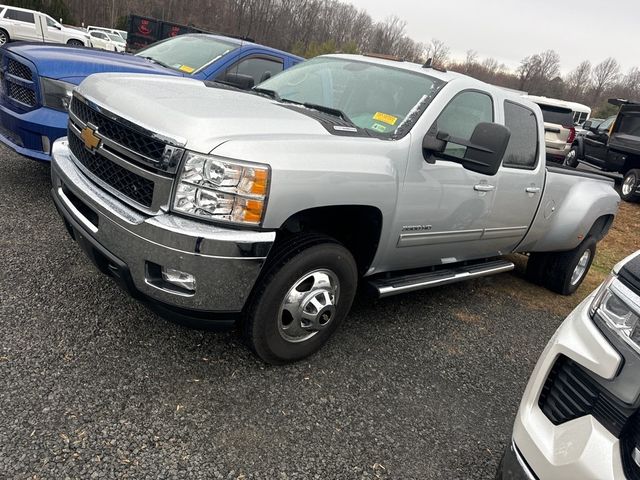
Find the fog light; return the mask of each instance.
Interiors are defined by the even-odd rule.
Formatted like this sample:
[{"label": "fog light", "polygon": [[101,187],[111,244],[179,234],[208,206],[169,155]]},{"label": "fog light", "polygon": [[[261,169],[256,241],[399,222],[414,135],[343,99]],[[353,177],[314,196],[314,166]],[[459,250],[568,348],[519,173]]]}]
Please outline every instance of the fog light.
[{"label": "fog light", "polygon": [[162,267],[161,272],[163,280],[176,286],[191,291],[195,291],[196,287],[196,281],[195,277],[191,274],[172,268]]}]

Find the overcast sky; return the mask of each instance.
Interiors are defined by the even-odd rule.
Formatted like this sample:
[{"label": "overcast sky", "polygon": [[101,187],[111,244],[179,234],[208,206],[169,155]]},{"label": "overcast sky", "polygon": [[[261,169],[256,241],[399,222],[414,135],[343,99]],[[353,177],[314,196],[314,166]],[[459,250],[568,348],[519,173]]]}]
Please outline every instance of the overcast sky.
[{"label": "overcast sky", "polygon": [[415,40],[427,43],[434,37],[449,45],[453,58],[464,59],[466,51],[470,49],[476,50],[481,58],[493,57],[513,69],[517,67],[521,59],[531,54],[554,48],[560,55],[563,74],[567,73],[586,58],[595,64],[612,55],[620,62],[623,72],[634,66],[640,66],[640,0],[386,0],[344,0],[359,8],[364,9],[376,20],[382,20],[390,15],[396,15],[407,22],[406,32]]}]

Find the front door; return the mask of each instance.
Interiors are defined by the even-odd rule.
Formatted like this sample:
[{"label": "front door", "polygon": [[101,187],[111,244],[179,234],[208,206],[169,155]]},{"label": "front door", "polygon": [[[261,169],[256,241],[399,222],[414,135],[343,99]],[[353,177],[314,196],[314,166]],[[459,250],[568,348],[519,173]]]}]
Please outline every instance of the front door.
[{"label": "front door", "polygon": [[616,117],[610,117],[599,125],[596,132],[589,131],[584,139],[584,153],[585,157],[589,163],[602,167],[604,166],[607,152],[607,148],[610,128]]},{"label": "front door", "polygon": [[[406,178],[398,199],[398,212],[395,224],[397,243],[391,252],[393,268],[398,269],[451,263],[484,256],[486,252],[481,240],[484,228],[492,214],[497,185],[496,178],[467,170],[458,163],[432,156],[425,161],[421,142],[426,131],[420,133],[418,138],[413,139]],[[494,121],[494,99],[488,93],[470,90],[461,92],[454,96],[442,111],[431,129],[448,133],[452,136],[469,140],[478,123]],[[445,151],[448,155],[463,157],[466,152],[466,147],[449,143]]]}]

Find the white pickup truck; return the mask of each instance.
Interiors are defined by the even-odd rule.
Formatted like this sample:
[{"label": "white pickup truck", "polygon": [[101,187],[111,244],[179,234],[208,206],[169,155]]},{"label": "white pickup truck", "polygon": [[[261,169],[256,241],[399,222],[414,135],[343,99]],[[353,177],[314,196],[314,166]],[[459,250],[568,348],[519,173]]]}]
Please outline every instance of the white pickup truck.
[{"label": "white pickup truck", "polygon": [[10,41],[27,41],[59,43],[77,46],[92,46],[88,34],[78,29],[66,27],[61,24],[48,15],[37,11],[4,5],[0,5],[0,46]]}]

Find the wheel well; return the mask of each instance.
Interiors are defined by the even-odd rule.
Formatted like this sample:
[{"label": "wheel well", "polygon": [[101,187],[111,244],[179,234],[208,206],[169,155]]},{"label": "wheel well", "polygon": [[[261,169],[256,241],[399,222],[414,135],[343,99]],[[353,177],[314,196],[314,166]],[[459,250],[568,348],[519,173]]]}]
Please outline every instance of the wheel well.
[{"label": "wheel well", "polygon": [[352,254],[358,266],[358,270],[361,275],[365,273],[371,264],[379,244],[382,227],[382,214],[378,208],[370,206],[356,205],[344,205],[342,206],[330,206],[313,208],[296,213],[285,221],[278,233],[279,240],[297,233],[320,233],[330,236],[343,244]]},{"label": "wheel well", "polygon": [[602,240],[606,235],[611,227],[614,219],[614,215],[605,215],[600,217],[595,221],[588,234],[588,236],[593,236],[598,241]]},{"label": "wheel well", "polygon": [[627,174],[629,170],[634,169],[640,168],[640,157],[629,155],[626,160],[624,164],[622,174],[625,175]]}]

